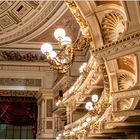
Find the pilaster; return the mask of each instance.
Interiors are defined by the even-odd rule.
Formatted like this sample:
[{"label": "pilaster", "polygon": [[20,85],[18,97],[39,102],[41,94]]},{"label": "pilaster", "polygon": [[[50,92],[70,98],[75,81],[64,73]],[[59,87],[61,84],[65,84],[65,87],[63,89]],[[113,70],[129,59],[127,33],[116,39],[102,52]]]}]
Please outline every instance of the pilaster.
[{"label": "pilaster", "polygon": [[54,138],[54,116],[52,112],[53,110],[53,95],[52,91],[46,90],[41,90],[40,93],[41,91],[42,95],[38,100],[38,123],[37,138]]}]

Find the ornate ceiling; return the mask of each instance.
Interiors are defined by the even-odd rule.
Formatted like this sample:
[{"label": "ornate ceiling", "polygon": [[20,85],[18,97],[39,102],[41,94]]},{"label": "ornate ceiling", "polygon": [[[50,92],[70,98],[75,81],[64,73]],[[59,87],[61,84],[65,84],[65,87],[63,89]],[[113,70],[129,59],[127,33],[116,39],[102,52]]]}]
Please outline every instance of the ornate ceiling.
[{"label": "ornate ceiling", "polygon": [[5,47],[9,46],[9,44],[17,43],[30,42],[43,42],[47,41],[52,42],[56,42],[53,38],[53,33],[56,28],[61,27],[65,28],[68,35],[72,37],[73,41],[77,36],[78,34],[79,27],[74,18],[64,3],[65,2],[59,1],[0,1],[0,46],[5,46]]}]

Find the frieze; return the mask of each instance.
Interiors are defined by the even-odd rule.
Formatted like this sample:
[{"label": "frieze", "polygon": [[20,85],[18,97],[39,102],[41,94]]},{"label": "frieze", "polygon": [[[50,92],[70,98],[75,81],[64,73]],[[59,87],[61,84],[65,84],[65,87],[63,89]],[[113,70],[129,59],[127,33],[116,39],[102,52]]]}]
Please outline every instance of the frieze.
[{"label": "frieze", "polygon": [[113,99],[115,100],[121,98],[119,99],[128,98],[140,97],[140,87],[137,87],[137,89],[133,89],[129,90],[131,89],[119,92],[116,92],[112,93]]},{"label": "frieze", "polygon": [[28,86],[37,87],[41,87],[41,79],[24,79],[10,78],[0,78],[0,86]]},{"label": "frieze", "polygon": [[0,61],[18,61],[33,62],[44,62],[45,60],[45,55],[44,55],[40,52],[31,52],[27,51],[29,52],[25,51],[9,51],[1,50],[0,53]]},{"label": "frieze", "polygon": [[[125,55],[124,54],[123,52],[122,54],[123,50],[126,54],[127,55],[128,53],[132,53],[139,50],[140,48],[138,46],[140,43],[140,32],[136,33],[135,33],[131,35],[125,37],[119,40],[112,43],[109,43],[97,49],[92,50],[93,55],[96,59],[100,59],[101,57],[109,59],[110,57],[110,60],[112,56],[112,59],[118,57],[116,56],[121,57],[121,54]],[[134,50],[134,47],[138,47],[136,48]],[[129,51],[126,51],[127,50]]]},{"label": "frieze", "polygon": [[113,112],[113,114],[115,117],[126,116],[137,116],[135,115],[139,116],[140,114],[140,110],[138,109],[134,110],[125,110],[121,111]]},{"label": "frieze", "polygon": [[8,96],[12,97],[10,96],[15,97],[19,97],[17,96],[24,97],[36,97],[36,98],[40,96],[40,93],[37,91],[27,91],[23,90],[25,91],[19,90],[0,90],[0,96]]}]

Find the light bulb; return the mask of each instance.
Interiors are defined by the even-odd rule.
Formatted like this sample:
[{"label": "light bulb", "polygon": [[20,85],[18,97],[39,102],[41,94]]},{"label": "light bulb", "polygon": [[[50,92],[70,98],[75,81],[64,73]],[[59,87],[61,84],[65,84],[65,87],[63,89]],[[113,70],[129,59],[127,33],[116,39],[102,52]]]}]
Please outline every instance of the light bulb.
[{"label": "light bulb", "polygon": [[79,69],[79,71],[81,74],[84,70],[84,68],[82,64]]},{"label": "light bulb", "polygon": [[87,120],[85,121],[90,122],[91,121],[91,117],[89,117],[85,119]]},{"label": "light bulb", "polygon": [[70,37],[66,36],[62,39],[61,44],[62,45],[67,45],[72,43],[70,42],[72,42]]},{"label": "light bulb", "polygon": [[57,135],[60,137],[63,135],[61,133]]},{"label": "light bulb", "polygon": [[59,29],[56,29],[54,33],[54,37],[58,40],[63,39],[65,36],[65,30],[61,28],[57,28]]},{"label": "light bulb", "polygon": [[85,108],[89,111],[91,111],[93,108],[93,103],[91,102],[87,102],[85,106]]},{"label": "light bulb", "polygon": [[80,66],[79,71],[81,74],[83,72],[87,65],[87,63],[85,62]]},{"label": "light bulb", "polygon": [[58,106],[61,102],[61,100],[59,100],[56,102],[56,106]]},{"label": "light bulb", "polygon": [[98,95],[94,94],[93,96],[92,94],[92,100],[95,104],[98,100]]},{"label": "light bulb", "polygon": [[51,59],[54,59],[56,56],[57,55],[55,51],[51,51],[50,54]]},{"label": "light bulb", "polygon": [[83,71],[83,67],[80,67],[79,70],[80,73],[84,72]]},{"label": "light bulb", "polygon": [[63,132],[64,137],[67,133],[68,132]]},{"label": "light bulb", "polygon": [[57,136],[56,139],[60,139],[61,138]]},{"label": "light bulb", "polygon": [[72,131],[71,130],[70,135],[74,135],[74,132]]},{"label": "light bulb", "polygon": [[84,127],[85,127],[89,124],[86,122],[85,122],[81,125]]},{"label": "light bulb", "polygon": [[44,55],[46,52],[50,53],[51,52],[53,47],[52,46],[52,45],[48,43],[44,43],[44,45],[43,43],[41,47],[41,51]]},{"label": "light bulb", "polygon": [[83,64],[84,69],[87,65],[87,63],[85,61]]},{"label": "light bulb", "polygon": [[73,128],[73,132],[75,132],[77,129],[78,128]]}]

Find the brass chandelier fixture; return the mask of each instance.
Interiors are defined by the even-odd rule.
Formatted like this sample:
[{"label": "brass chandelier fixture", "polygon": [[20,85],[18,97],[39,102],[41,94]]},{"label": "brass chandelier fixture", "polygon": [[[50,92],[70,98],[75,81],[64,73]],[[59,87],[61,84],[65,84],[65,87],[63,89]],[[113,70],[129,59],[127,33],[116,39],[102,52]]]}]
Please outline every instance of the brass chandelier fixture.
[{"label": "brass chandelier fixture", "polygon": [[69,8],[74,16],[76,20],[80,26],[82,32],[80,37],[73,43],[70,37],[66,36],[65,30],[61,28],[56,29],[54,33],[54,36],[58,42],[58,46],[61,50],[57,53],[54,51],[52,45],[48,43],[44,43],[41,47],[42,54],[43,53],[46,57],[46,61],[52,66],[50,67],[54,69],[61,73],[66,73],[69,69],[73,63],[75,56],[76,49],[77,50],[83,50],[91,46],[90,44],[92,40],[91,36],[88,29],[88,26],[79,9],[75,3],[73,2],[66,2]]},{"label": "brass chandelier fixture", "polygon": [[46,56],[46,60],[51,66],[54,70],[57,70],[61,73],[63,73],[67,72],[70,67],[73,63],[75,56],[75,51],[77,50],[81,50],[85,49],[85,48],[90,46],[90,42],[88,38],[87,38],[83,35],[81,35],[79,39],[77,39],[73,44],[70,37],[66,36],[65,31],[64,29],[60,28],[59,28],[55,30],[54,35],[55,38],[58,42],[58,46],[61,50],[57,53],[53,50],[53,46],[49,43],[45,43],[41,46],[41,50],[44,55]]},{"label": "brass chandelier fixture", "polygon": [[72,64],[74,60],[75,54],[75,45],[72,45],[71,40],[71,38],[67,36],[65,36],[66,34],[65,35],[65,30],[61,28],[57,28],[59,29],[56,29],[54,33],[54,37],[57,39],[58,43],[58,47],[61,49],[59,53],[58,51],[58,55],[54,50],[53,52],[53,48],[52,45],[48,43],[44,43],[41,47],[41,49],[42,53],[46,55],[46,61],[49,62],[49,63],[53,69],[57,70],[62,73],[65,73],[69,68]]}]

